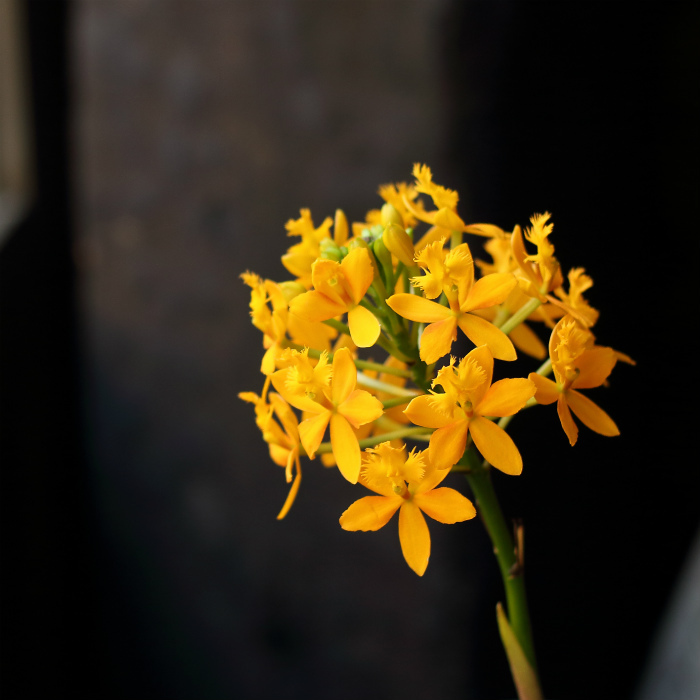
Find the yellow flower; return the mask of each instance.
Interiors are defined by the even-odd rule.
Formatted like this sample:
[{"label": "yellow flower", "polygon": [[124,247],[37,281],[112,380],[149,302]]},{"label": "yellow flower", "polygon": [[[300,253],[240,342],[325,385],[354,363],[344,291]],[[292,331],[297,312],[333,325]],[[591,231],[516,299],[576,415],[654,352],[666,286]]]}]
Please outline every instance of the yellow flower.
[{"label": "yellow flower", "polygon": [[427,568],[431,548],[429,531],[423,513],[439,522],[452,524],[473,518],[476,514],[473,504],[456,490],[446,487],[436,488],[447,475],[448,471],[438,471],[428,458],[427,452],[411,452],[407,458],[405,448],[394,448],[387,441],[367,451],[360,481],[369,489],[380,495],[361,498],[350,506],[340,517],[340,526],[347,531],[376,531],[386,524],[399,509],[399,534],[403,555],[410,568],[421,577]]},{"label": "yellow flower", "polygon": [[523,465],[521,455],[509,435],[487,417],[502,417],[512,415],[521,409],[535,393],[535,385],[528,378],[503,379],[492,384],[493,358],[488,348],[484,346],[473,349],[456,367],[455,358],[451,358],[450,364],[440,369],[432,385],[443,387],[444,393],[432,393],[414,398],[404,412],[417,425],[436,429],[430,439],[430,450],[431,460],[438,469],[448,469],[460,460],[464,452],[469,433],[477,448],[489,463],[507,474],[516,475],[521,473]]},{"label": "yellow flower", "polygon": [[388,298],[386,302],[396,313],[410,320],[430,324],[425,328],[420,341],[420,358],[430,365],[450,352],[451,346],[457,335],[458,326],[476,346],[487,345],[495,358],[503,360],[516,360],[516,354],[511,340],[495,326],[472,312],[502,303],[518,283],[512,273],[497,273],[486,276],[475,282],[472,258],[465,243],[448,252],[441,250],[442,242],[435,242],[425,247],[416,257],[416,261],[428,272],[422,277],[412,279],[413,284],[422,288],[427,297],[437,297],[444,290],[451,306],[447,307],[415,294],[398,293]]},{"label": "yellow flower", "polygon": [[377,419],[383,412],[382,403],[366,391],[356,389],[357,374],[350,350],[342,348],[334,353],[332,367],[327,366],[327,358],[323,364],[325,353],[314,368],[306,354],[294,351],[293,356],[296,364],[275,372],[271,378],[275,388],[289,404],[314,416],[303,421],[299,426],[301,443],[309,457],[313,458],[330,422],[330,439],[333,453],[339,469],[345,478],[352,483],[357,482],[361,464],[360,447],[353,429]]},{"label": "yellow flower", "polygon": [[578,429],[571,415],[571,410],[589,428],[605,436],[619,435],[619,430],[608,414],[577,390],[597,387],[605,383],[619,356],[612,348],[595,346],[593,335],[581,326],[572,317],[568,316],[559,320],[552,333],[549,345],[550,356],[556,382],[535,373],[528,375],[538,388],[535,397],[538,403],[546,405],[557,402],[557,411],[563,428],[572,446],[577,442]]},{"label": "yellow flower", "polygon": [[312,279],[314,290],[304,293],[292,299],[289,307],[292,314],[308,321],[318,322],[330,319],[347,312],[349,329],[353,342],[359,347],[370,347],[376,342],[381,330],[378,320],[370,310],[359,305],[374,278],[374,270],[369,253],[366,248],[354,248],[340,263],[326,259],[316,260],[312,267]]},{"label": "yellow flower", "polygon": [[513,255],[524,276],[520,286],[529,296],[538,297],[544,302],[546,293],[561,286],[563,280],[558,262],[554,255],[554,247],[548,238],[553,229],[553,224],[546,224],[552,214],[546,212],[542,214],[534,214],[531,218],[532,227],[526,230],[525,239],[537,246],[537,253],[530,255],[525,247],[520,226],[515,226],[511,239]]},{"label": "yellow flower", "polygon": [[[270,394],[270,405],[266,402],[265,397],[269,383],[268,378],[261,397],[253,392],[239,392],[239,398],[255,405],[256,423],[261,431],[264,439],[268,444],[270,456],[274,463],[285,468],[286,483],[292,482],[294,467],[296,468],[296,475],[284,504],[276,519],[283,519],[289,511],[297,495],[301,481],[301,469],[299,456],[300,448],[300,442],[297,419],[290,407],[280,396],[274,393]],[[273,420],[275,414],[280,422]]]}]

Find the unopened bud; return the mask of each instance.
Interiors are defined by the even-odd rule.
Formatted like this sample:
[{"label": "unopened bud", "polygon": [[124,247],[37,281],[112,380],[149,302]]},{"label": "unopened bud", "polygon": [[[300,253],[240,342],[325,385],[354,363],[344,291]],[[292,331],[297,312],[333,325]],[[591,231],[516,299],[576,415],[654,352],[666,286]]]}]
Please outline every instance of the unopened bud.
[{"label": "unopened bud", "polygon": [[335,241],[329,238],[326,238],[320,241],[320,257],[323,258],[333,260],[337,262],[341,260],[342,258],[341,252],[339,247]]},{"label": "unopened bud", "polygon": [[401,215],[397,209],[390,203],[385,203],[381,209],[381,223],[385,226],[392,224],[396,224],[403,227],[403,220]]},{"label": "unopened bud", "polygon": [[392,254],[406,266],[410,267],[414,265],[414,249],[412,241],[402,226],[395,224],[391,224],[386,227],[383,236],[384,245]]},{"label": "unopened bud", "polygon": [[305,287],[300,282],[290,280],[279,283],[279,285],[287,302],[291,301],[295,297],[307,291]]}]

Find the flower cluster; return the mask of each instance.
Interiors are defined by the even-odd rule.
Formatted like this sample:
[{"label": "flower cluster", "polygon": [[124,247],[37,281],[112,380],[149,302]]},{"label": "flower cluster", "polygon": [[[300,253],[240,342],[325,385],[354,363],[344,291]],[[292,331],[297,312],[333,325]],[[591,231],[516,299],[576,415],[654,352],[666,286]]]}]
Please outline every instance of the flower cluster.
[{"label": "flower cluster", "polygon": [[[458,193],[434,183],[428,166],[416,164],[413,169],[414,182],[383,186],[378,190],[384,205],[368,212],[365,221],[350,224],[341,209],[316,228],[308,209],[285,225],[289,236],[298,239],[281,258],[292,279],[279,283],[245,272],[241,278],[251,289],[250,314],[254,326],[263,333],[262,393],[243,392],[240,397],[254,405],[256,421],[274,462],[284,468],[290,491],[278,518],[286,516],[300,489],[302,456],[334,468],[351,484],[359,483],[377,494],[358,499],[339,518],[344,530],[379,530],[399,511],[399,537],[406,562],[419,576],[425,572],[430,554],[430,538],[424,514],[440,522],[456,524],[476,516],[472,502],[453,488],[439,486],[451,472],[494,468],[513,476],[523,472],[522,456],[506,429],[513,415],[525,408],[556,403],[559,419],[571,446],[578,440],[578,428],[571,413],[590,429],[605,436],[618,435],[618,427],[604,411],[581,391],[604,385],[617,361],[633,362],[624,354],[597,344],[592,329],[600,315],[583,296],[594,283],[582,268],[574,268],[564,277],[550,238],[553,228],[549,213],[535,214],[524,232],[517,224],[510,233],[492,224],[466,224],[457,213]],[[527,376],[493,380],[495,360],[511,362],[522,352],[541,364]],[[482,244],[487,260],[474,259],[465,235]],[[460,358],[452,354],[461,336],[473,348]],[[422,443],[425,449],[407,448],[406,441]]]}]

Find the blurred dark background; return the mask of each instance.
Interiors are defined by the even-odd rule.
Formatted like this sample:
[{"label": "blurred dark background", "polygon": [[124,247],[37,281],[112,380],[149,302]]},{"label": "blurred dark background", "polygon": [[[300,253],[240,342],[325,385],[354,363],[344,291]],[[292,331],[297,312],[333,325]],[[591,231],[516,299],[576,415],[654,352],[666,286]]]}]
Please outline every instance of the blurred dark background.
[{"label": "blurred dark background", "polygon": [[617,422],[623,435],[609,440],[582,429],[578,445],[570,449],[553,411],[516,420],[512,432],[526,463],[518,480],[495,475],[508,514],[525,518],[527,578],[544,692],[551,698],[634,697],[675,582],[698,526],[700,481],[692,435],[697,429],[694,322],[697,293],[699,3],[497,2],[271,2],[81,0],[69,3],[39,0],[22,5],[26,25],[37,196],[0,248],[0,431],[2,696],[23,699],[48,686],[53,697],[156,698],[338,698],[373,697],[506,698],[515,695],[495,627],[495,604],[504,594],[480,523],[431,528],[433,550],[427,574],[418,579],[402,561],[395,522],[371,536],[344,533],[336,520],[358,493],[332,473],[307,465],[299,498],[285,522],[275,521],[287,488],[255,429],[251,407],[236,398],[240,390],[261,390],[259,333],[248,323],[248,292],[237,277],[245,268],[281,280],[286,221],[308,206],[318,223],[341,206],[353,221],[378,204],[377,185],[409,179],[412,162],[428,162],[437,182],[460,190],[462,218],[511,228],[539,210],[553,212],[554,243],[564,267],[583,266],[596,280],[588,299],[602,311],[596,337],[636,358],[638,366],[617,366],[609,389],[594,396]]}]

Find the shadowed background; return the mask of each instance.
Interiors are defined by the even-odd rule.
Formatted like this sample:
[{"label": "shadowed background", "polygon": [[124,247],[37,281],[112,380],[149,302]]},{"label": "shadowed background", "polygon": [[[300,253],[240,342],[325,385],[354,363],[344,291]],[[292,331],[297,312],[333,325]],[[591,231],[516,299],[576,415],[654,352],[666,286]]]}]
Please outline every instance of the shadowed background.
[{"label": "shadowed background", "polygon": [[596,282],[587,297],[602,312],[596,337],[638,359],[638,367],[617,366],[609,389],[593,395],[620,425],[622,437],[608,440],[582,428],[579,444],[570,449],[553,409],[515,419],[512,432],[526,462],[522,478],[495,477],[507,514],[525,518],[527,571],[535,638],[545,691],[552,698],[588,698],[599,692],[605,675],[605,697],[633,697],[670,590],[698,523],[698,474],[692,467],[683,402],[686,329],[698,249],[691,228],[697,217],[697,5],[680,3],[380,2],[81,2],[28,5],[38,184],[37,204],[0,251],[3,339],[3,684],[38,688],[50,675],[57,695],[82,687],[106,698],[354,697],[508,697],[514,694],[496,631],[494,609],[503,592],[482,525],[431,526],[432,561],[422,580],[409,571],[401,556],[395,522],[371,535],[342,532],[336,519],[360,493],[333,473],[306,461],[300,495],[285,522],[274,520],[288,489],[255,428],[252,408],[237,398],[238,391],[260,391],[260,336],[248,320],[248,290],[237,277],[245,269],[283,280],[284,223],[309,206],[317,223],[340,207],[355,221],[380,203],[377,185],[409,179],[412,162],[428,162],[438,183],[460,190],[462,218],[512,227],[537,211],[552,211],[556,252],[564,267],[583,266]]}]

